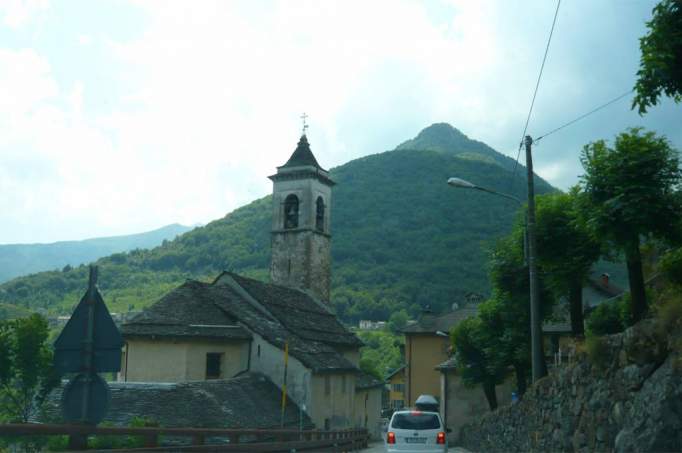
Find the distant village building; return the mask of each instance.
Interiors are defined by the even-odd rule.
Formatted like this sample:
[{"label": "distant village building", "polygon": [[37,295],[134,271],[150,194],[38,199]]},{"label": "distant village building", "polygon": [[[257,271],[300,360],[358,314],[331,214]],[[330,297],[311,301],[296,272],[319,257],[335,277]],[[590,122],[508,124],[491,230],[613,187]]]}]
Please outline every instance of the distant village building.
[{"label": "distant village building", "polygon": [[359,329],[362,330],[381,330],[385,328],[386,326],[386,322],[384,321],[378,321],[364,320],[360,320],[359,323]]},{"label": "distant village building", "polygon": [[[273,176],[273,205],[271,283],[265,283],[225,271],[209,283],[189,280],[163,297],[147,310],[122,326],[125,342],[120,380],[126,382],[178,383],[215,380],[229,385],[236,379],[242,379],[242,388],[249,388],[244,379],[266,379],[280,389],[286,384],[288,398],[307,413],[313,424],[320,429],[366,427],[378,435],[383,383],[361,372],[358,367],[362,342],[339,321],[330,309],[331,237],[330,227],[332,182],[327,171],[321,168],[310,150],[307,138],[303,135],[290,159]],[[288,364],[285,378],[285,350],[288,350]],[[225,395],[225,405],[232,405]]]}]

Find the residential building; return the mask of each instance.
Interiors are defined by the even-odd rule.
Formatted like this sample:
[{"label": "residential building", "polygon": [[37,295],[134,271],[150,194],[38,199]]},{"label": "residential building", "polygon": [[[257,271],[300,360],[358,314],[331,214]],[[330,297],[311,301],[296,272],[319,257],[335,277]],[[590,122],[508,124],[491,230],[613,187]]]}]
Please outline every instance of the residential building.
[{"label": "residential building", "polygon": [[404,365],[396,369],[389,374],[386,379],[389,390],[389,406],[391,409],[398,410],[403,408],[406,406],[405,401],[406,400],[405,393],[405,370],[406,366]]}]

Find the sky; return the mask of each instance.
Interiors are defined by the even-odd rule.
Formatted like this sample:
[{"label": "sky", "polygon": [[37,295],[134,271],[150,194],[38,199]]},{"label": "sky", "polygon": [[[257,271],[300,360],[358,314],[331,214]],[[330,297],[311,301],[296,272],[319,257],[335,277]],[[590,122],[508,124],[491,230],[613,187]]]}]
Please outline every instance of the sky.
[{"label": "sky", "polygon": [[[327,169],[366,155],[391,150],[434,122],[446,122],[506,155],[516,155],[556,7],[554,0],[376,0],[276,1],[0,0],[0,243],[32,243],[136,233],[177,222],[187,225],[206,223],[271,192],[269,176],[292,154],[301,133],[301,113],[308,114],[308,137],[317,160]],[[638,45],[655,0],[563,0],[527,133],[537,137],[632,88],[640,58]],[[578,182],[580,149],[590,141],[613,138],[627,127],[641,126],[667,136],[673,145],[682,150],[682,105],[665,100],[643,117],[631,110],[631,96],[541,141],[533,152],[536,173],[563,190]]]}]

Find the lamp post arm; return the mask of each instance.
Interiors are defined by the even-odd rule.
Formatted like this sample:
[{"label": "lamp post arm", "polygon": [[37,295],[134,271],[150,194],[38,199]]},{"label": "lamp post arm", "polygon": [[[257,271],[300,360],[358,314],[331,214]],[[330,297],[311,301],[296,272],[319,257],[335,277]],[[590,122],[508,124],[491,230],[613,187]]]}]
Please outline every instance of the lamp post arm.
[{"label": "lamp post arm", "polygon": [[489,193],[503,197],[514,201],[520,205],[523,206],[524,203],[518,198],[515,197],[511,195],[499,192],[479,186],[474,186],[473,189]]}]

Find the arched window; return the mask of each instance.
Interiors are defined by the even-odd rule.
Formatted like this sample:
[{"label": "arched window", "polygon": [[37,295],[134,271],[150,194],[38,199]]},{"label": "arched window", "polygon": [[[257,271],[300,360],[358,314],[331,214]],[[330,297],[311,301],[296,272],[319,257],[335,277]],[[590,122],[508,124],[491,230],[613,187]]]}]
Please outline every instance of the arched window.
[{"label": "arched window", "polygon": [[320,231],[324,231],[325,212],[325,208],[323,198],[319,195],[316,202],[316,229]]},{"label": "arched window", "polygon": [[296,195],[290,194],[292,195],[287,196],[284,203],[284,228],[287,229],[298,228],[299,199]]}]

